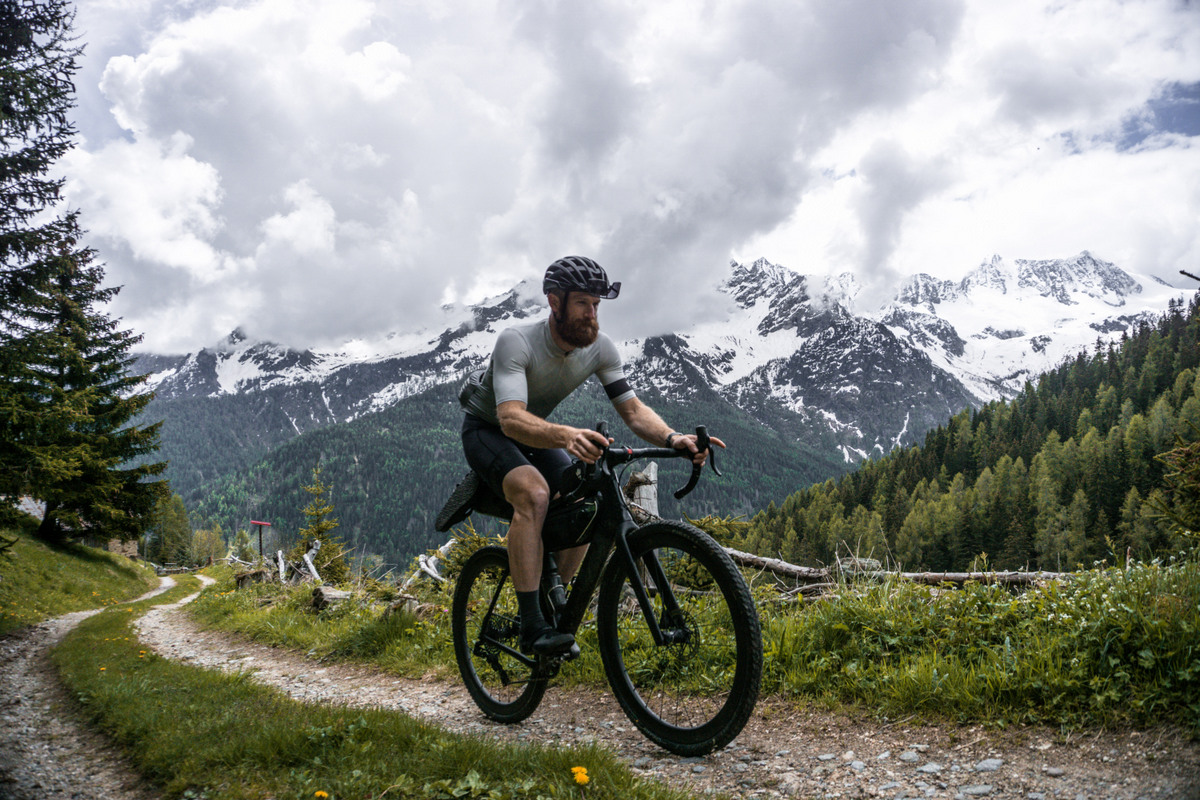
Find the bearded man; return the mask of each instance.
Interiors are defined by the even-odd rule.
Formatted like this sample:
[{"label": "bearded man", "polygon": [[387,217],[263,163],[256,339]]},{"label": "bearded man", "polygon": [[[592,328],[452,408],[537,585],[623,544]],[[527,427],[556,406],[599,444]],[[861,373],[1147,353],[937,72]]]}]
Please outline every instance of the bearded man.
[{"label": "bearded man", "polygon": [[[551,311],[548,318],[501,331],[488,366],[460,397],[465,412],[462,439],[467,460],[476,474],[511,505],[514,512],[507,536],[510,570],[521,611],[520,649],[527,654],[560,652],[574,645],[573,635],[556,631],[544,619],[538,597],[543,559],[542,529],[550,501],[558,494],[563,471],[570,466],[572,457],[594,464],[611,440],[594,430],[549,422],[547,418],[557,405],[594,374],[624,422],[634,434],[653,445],[692,450],[694,463],[703,464],[707,453],[698,451],[694,436],[676,432],[638,398],[627,380],[616,345],[598,329],[599,302],[618,297],[620,282],[610,284],[605,270],[592,259],[573,255],[555,261],[545,272],[543,287]],[[556,553],[562,580],[568,584],[587,549],[585,545]],[[712,437],[711,443],[724,448],[721,441]]]}]

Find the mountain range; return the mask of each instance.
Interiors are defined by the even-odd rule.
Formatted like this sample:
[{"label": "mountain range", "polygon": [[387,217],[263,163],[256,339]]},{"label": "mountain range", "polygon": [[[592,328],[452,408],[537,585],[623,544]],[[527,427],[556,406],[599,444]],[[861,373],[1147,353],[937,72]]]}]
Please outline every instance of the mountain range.
[{"label": "mountain range", "polygon": [[[710,426],[719,431],[723,416],[771,437],[789,481],[823,480],[851,468],[860,461],[912,443],[962,409],[1017,395],[1027,381],[1084,349],[1114,339],[1162,315],[1169,299],[1188,294],[1155,278],[1133,275],[1085,251],[1069,259],[1031,260],[991,257],[956,281],[918,274],[905,279],[886,304],[868,306],[853,275],[808,277],[762,259],[751,263],[732,262],[718,289],[730,298],[731,313],[670,334],[618,342],[632,383],[657,408],[672,407],[671,419],[690,419],[689,406],[703,405]],[[353,421],[358,428],[418,401],[452,433],[456,414],[450,389],[488,356],[500,329],[546,315],[545,301],[527,281],[499,296],[470,307],[446,307],[443,325],[419,331],[395,331],[374,341],[354,340],[339,348],[298,350],[248,338],[240,329],[215,346],[184,355],[140,354],[134,368],[147,374],[157,396],[146,415],[163,419],[163,454],[172,462],[167,474],[184,497],[201,498],[205,485],[251,468],[269,452],[308,432]],[[763,498],[743,491],[727,511],[749,513]]]}]

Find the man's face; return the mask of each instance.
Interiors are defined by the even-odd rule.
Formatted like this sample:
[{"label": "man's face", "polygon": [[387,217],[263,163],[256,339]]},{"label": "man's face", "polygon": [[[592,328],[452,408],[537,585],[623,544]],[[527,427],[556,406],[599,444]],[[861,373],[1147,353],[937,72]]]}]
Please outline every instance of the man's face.
[{"label": "man's face", "polygon": [[555,312],[553,319],[556,331],[563,340],[574,347],[586,347],[595,341],[599,332],[597,315],[600,297],[579,292],[569,292],[565,303],[553,296],[551,302]]}]

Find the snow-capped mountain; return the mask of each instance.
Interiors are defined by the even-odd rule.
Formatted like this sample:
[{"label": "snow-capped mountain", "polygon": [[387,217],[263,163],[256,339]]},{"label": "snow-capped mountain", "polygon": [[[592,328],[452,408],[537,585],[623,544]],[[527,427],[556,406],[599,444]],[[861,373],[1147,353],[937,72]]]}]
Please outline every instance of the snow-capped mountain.
[{"label": "snow-capped mountain", "polygon": [[[858,308],[859,287],[852,276],[811,277],[762,260],[747,265],[734,262],[719,289],[730,297],[736,310],[728,319],[707,321],[675,334],[621,342],[632,383],[678,397],[697,390],[697,379],[760,420],[789,416],[794,423],[821,428],[848,462],[912,442],[962,408],[1017,394],[1027,380],[1100,340],[1109,340],[1166,310],[1168,299],[1187,295],[1155,279],[1137,278],[1085,251],[1072,259],[1034,261],[991,258],[956,282],[920,274],[909,278],[883,308]],[[414,332],[395,332],[377,342],[353,341],[335,350],[291,350],[266,342],[252,342],[237,330],[218,346],[183,356],[143,355],[136,368],[149,373],[159,401],[271,392],[296,433],[381,410],[433,386],[454,381],[489,355],[499,329],[546,314],[544,300],[526,283],[469,309],[446,308],[445,326]]]}]

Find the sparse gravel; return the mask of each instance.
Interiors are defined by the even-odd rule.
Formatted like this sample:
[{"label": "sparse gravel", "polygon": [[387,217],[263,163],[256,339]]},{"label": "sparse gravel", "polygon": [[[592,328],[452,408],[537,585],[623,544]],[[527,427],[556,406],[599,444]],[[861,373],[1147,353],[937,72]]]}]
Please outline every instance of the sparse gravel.
[{"label": "sparse gravel", "polygon": [[[68,696],[58,680],[48,656],[49,650],[80,622],[101,609],[73,613],[23,629],[0,639],[0,800],[148,800],[159,797],[125,762],[118,751],[102,736],[77,723]],[[145,598],[165,591],[176,584],[169,576]]]},{"label": "sparse gravel", "polygon": [[[622,714],[610,693],[551,688],[535,716],[520,725],[504,726],[485,720],[458,683],[408,680],[363,667],[317,663],[300,655],[198,628],[176,605],[155,607],[137,622],[142,641],[164,656],[207,668],[252,673],[256,680],[279,687],[300,701],[398,709],[454,731],[509,740],[564,744],[594,741],[611,748],[639,774],[676,785],[746,797],[1019,798],[1026,800],[1200,799],[1200,745],[1172,732],[1098,732],[1062,737],[1050,729],[987,730],[973,727],[915,725],[819,711],[778,700],[762,702],[742,735],[727,749],[703,758],[678,758],[648,743]],[[0,687],[5,699],[0,702],[0,798],[24,800],[84,797],[141,800],[152,797],[129,772],[98,767],[120,762],[110,751],[97,756],[95,738],[75,730],[65,735],[51,731],[64,724],[62,706],[47,697],[54,684],[43,652],[74,622],[64,618],[0,642]]]}]

